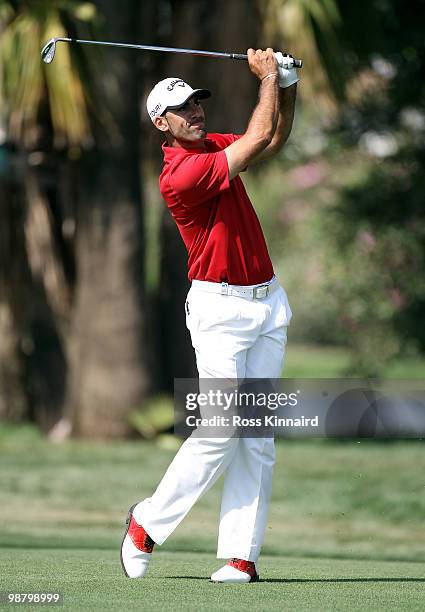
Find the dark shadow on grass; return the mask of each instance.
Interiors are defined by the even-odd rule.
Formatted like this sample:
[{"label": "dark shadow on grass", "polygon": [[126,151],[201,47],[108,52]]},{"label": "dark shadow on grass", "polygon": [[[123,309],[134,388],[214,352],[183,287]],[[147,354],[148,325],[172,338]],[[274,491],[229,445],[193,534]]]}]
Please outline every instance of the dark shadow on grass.
[{"label": "dark shadow on grass", "polygon": [[[314,579],[316,578],[308,579],[297,578],[267,579],[261,579],[257,582],[262,583],[303,584],[308,583],[359,583],[363,582],[372,583],[408,582],[413,583],[417,582],[420,583],[425,583],[425,578],[393,577],[395,578],[369,578],[334,578]],[[205,576],[189,576],[162,576],[161,579],[173,579],[202,580],[204,581],[209,579]]]},{"label": "dark shadow on grass", "polygon": [[260,580],[260,582],[271,583],[290,583],[288,584],[297,583],[352,583],[365,582],[369,583],[400,582],[414,582],[425,583],[425,578],[394,577],[396,578],[339,578],[309,579],[296,579],[298,578],[290,579],[266,579]]}]

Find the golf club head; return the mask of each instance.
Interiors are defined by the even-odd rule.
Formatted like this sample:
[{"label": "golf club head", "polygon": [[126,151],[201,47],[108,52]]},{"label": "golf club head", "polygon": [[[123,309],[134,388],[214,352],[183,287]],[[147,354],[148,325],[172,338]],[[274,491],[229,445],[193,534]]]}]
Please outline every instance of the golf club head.
[{"label": "golf club head", "polygon": [[53,60],[55,56],[56,46],[56,40],[57,39],[53,38],[47,42],[43,48],[41,52],[41,57],[43,61],[47,64],[50,64]]}]

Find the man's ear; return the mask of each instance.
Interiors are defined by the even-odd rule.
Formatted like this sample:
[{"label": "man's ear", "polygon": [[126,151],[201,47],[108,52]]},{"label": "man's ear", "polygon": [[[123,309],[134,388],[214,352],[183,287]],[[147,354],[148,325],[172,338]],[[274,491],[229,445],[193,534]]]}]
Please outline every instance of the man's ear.
[{"label": "man's ear", "polygon": [[168,123],[165,117],[163,116],[159,116],[155,118],[154,123],[155,127],[160,130],[164,132],[168,131],[169,129]]}]

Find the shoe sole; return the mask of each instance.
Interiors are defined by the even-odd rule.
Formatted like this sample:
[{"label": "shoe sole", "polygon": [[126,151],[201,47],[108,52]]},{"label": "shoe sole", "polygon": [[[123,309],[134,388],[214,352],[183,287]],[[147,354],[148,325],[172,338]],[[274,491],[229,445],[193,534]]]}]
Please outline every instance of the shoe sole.
[{"label": "shoe sole", "polygon": [[226,582],[210,580],[209,582],[215,584],[249,584],[257,582],[259,582],[260,579],[258,574],[256,574],[256,575],[252,577],[250,581],[246,583],[241,583],[233,582],[235,583],[230,582],[224,583]]},{"label": "shoe sole", "polygon": [[120,551],[120,559],[122,568],[124,573],[126,577],[130,578],[125,568],[123,560],[122,552],[124,541],[127,535],[129,529],[130,523],[132,517],[133,511],[137,503],[134,503],[130,508],[126,519],[126,523],[127,527],[125,531],[124,535],[122,539]]}]

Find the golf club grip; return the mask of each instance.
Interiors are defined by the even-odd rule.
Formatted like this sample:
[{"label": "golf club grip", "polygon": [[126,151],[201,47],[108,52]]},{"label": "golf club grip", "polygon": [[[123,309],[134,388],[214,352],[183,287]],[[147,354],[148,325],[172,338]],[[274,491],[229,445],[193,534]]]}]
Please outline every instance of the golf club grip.
[{"label": "golf club grip", "polygon": [[[247,61],[248,57],[246,54],[240,54],[232,53],[231,55],[232,59],[245,60]],[[301,59],[297,59],[293,58],[293,67],[296,68],[302,68],[303,62]]]}]

